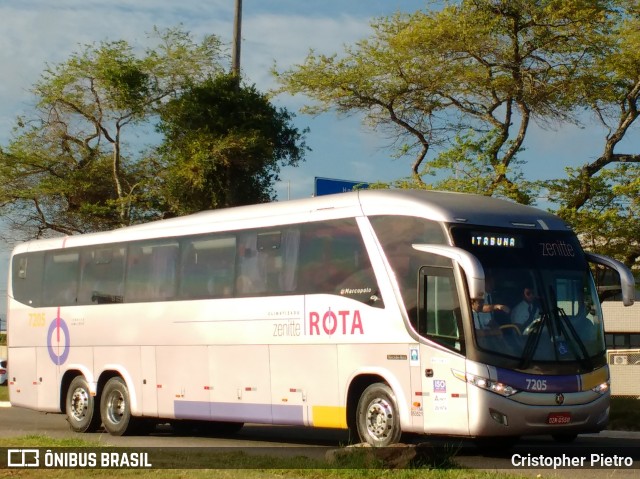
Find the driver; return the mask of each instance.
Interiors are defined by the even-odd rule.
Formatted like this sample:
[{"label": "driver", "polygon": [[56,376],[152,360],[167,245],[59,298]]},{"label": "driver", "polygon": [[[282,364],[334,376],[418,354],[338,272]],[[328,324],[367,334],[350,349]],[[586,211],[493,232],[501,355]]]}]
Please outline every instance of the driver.
[{"label": "driver", "polygon": [[512,323],[520,327],[521,330],[525,330],[531,323],[540,317],[540,310],[539,303],[533,289],[529,284],[523,288],[522,299],[513,309],[511,313],[511,319]]}]

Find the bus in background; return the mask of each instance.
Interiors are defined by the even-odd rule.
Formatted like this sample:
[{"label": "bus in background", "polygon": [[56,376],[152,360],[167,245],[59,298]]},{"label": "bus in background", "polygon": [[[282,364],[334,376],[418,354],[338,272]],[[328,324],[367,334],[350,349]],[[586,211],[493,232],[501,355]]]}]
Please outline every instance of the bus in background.
[{"label": "bus in background", "polygon": [[[10,397],[12,405],[66,414],[73,431],[93,431],[102,426],[113,435],[130,434],[147,421],[204,422],[214,431],[232,432],[249,423],[351,428],[360,440],[380,447],[398,442],[402,432],[487,438],[550,434],[560,441],[572,440],[577,434],[600,431],[607,425],[610,391],[602,312],[588,261],[614,270],[625,304],[633,303],[634,281],[628,269],[613,259],[584,252],[572,230],[559,218],[540,210],[489,197],[442,192],[367,190],[308,199],[212,211],[99,233],[33,241],[17,246],[12,254],[8,288],[10,379]],[[514,316],[525,296],[532,300],[527,317]]]}]

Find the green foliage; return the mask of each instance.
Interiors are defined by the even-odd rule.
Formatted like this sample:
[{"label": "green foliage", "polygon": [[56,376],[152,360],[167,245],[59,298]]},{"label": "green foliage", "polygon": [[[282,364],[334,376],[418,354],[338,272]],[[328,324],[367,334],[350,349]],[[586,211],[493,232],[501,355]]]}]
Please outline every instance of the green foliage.
[{"label": "green foliage", "polygon": [[[240,79],[223,74],[219,39],[211,36],[196,44],[189,34],[178,29],[153,32],[158,44],[141,54],[125,41],[105,42],[85,46],[65,62],[47,69],[33,91],[38,101],[34,114],[27,118],[19,118],[12,142],[0,152],[0,209],[9,223],[12,236],[27,238],[105,230],[167,216],[220,207],[268,201],[274,197],[273,186],[283,165],[298,165],[305,153],[304,134],[292,126],[292,115],[284,109],[277,109],[253,87],[240,86]],[[166,136],[160,146],[151,131],[159,119],[158,131]],[[155,139],[130,142],[136,136]]]},{"label": "green foliage", "polygon": [[[491,191],[494,196],[506,198],[525,204],[531,204],[535,195],[536,186],[524,179],[519,167],[522,163],[515,156],[511,161],[509,172],[512,179],[506,179],[507,171],[505,165],[497,166],[493,164],[492,149],[499,132],[496,130],[479,137],[473,132],[454,138],[453,147],[438,154],[436,158],[427,162],[423,174],[429,174],[435,178],[428,187],[434,189],[484,195]],[[502,181],[495,178],[494,172],[503,175]]]},{"label": "green foliage", "polygon": [[[639,273],[640,269],[634,265],[640,254],[640,165],[622,163],[600,171],[598,175],[585,178],[582,169],[567,168],[567,179],[555,180],[546,184],[550,199],[561,206],[555,211],[575,228],[580,236],[581,241],[590,249],[618,258]],[[582,196],[584,188],[588,188],[587,201],[578,208],[574,206],[576,196]]]},{"label": "green foliage", "polygon": [[640,431],[640,399],[633,397],[612,397],[609,424],[608,428],[614,430]]},{"label": "green foliage", "polygon": [[[383,130],[391,138],[397,157],[414,155],[411,177],[393,182],[390,186],[446,189],[506,197],[527,204],[550,185],[549,197],[558,202],[559,212],[574,224],[579,234],[595,230],[595,223],[618,219],[607,233],[619,234],[619,247],[606,248],[612,242],[601,236],[590,244],[596,250],[610,252],[632,266],[640,257],[637,232],[622,224],[635,218],[628,207],[615,206],[615,212],[601,213],[598,182],[606,183],[610,193],[628,203],[631,185],[625,185],[622,169],[597,179],[601,171],[614,163],[640,163],[640,155],[616,152],[638,117],[640,88],[640,13],[637,0],[464,0],[442,4],[437,8],[378,19],[372,25],[370,37],[346,48],[342,55],[324,56],[311,52],[303,64],[276,74],[282,91],[307,95],[313,102],[304,110],[312,113],[333,110],[343,114],[361,113],[371,127]],[[582,124],[586,110],[605,126],[602,155],[595,160],[584,158],[584,166],[566,178],[537,184],[524,180],[518,155],[523,149],[531,121],[556,128],[567,123]]]},{"label": "green foliage", "polygon": [[292,124],[292,115],[285,109],[277,109],[269,102],[268,98],[253,87],[241,85],[234,75],[220,75],[189,87],[180,97],[171,101],[163,108],[159,128],[165,139],[159,151],[165,164],[159,179],[170,213],[179,215],[208,209],[250,204],[271,201],[274,196],[273,186],[282,165],[298,165],[305,153],[304,132],[299,132]]},{"label": "green foliage", "polygon": [[549,182],[549,197],[557,203],[556,212],[570,222],[583,241],[593,250],[615,257],[622,261],[640,277],[640,231],[638,227],[640,186],[638,182],[640,154],[620,152],[625,139],[630,135],[639,115],[638,101],[640,96],[640,27],[639,4],[635,1],[619,1],[620,13],[619,22],[610,31],[608,48],[595,58],[592,70],[584,72],[577,83],[581,98],[580,104],[592,111],[603,126],[606,132],[601,153],[593,160],[586,160],[581,168],[567,169],[567,177]]},{"label": "green foliage", "polygon": [[141,54],[125,41],[105,42],[85,46],[63,63],[47,68],[32,90],[38,102],[32,116],[18,119],[13,138],[8,146],[0,152],[0,206],[11,236],[21,239],[59,234],[73,234],[112,228],[148,220],[162,215],[161,202],[153,190],[158,163],[143,152],[150,145],[128,143],[124,138],[134,138],[134,132],[148,130],[159,110],[169,99],[180,95],[186,83],[200,81],[222,70],[220,63],[220,41],[215,37],[207,37],[200,43],[195,43],[188,34],[178,29],[153,32],[158,45]]},{"label": "green foliage", "polygon": [[[530,186],[519,184],[518,164],[515,159],[523,144],[531,119],[537,118],[543,121],[574,121],[573,110],[566,107],[574,104],[579,95],[573,86],[578,73],[590,66],[590,52],[603,49],[609,25],[607,10],[610,2],[560,2],[555,0],[503,2],[484,0],[450,3],[441,9],[380,19],[372,25],[372,37],[346,49],[344,57],[309,54],[304,64],[277,75],[284,91],[306,94],[317,102],[307,108],[309,112],[327,111],[332,107],[343,113],[362,112],[372,127],[386,129],[395,139],[399,155],[416,154],[412,180],[420,185],[423,176],[448,160],[442,148],[449,144],[454,157],[460,158],[475,148],[468,140],[472,135],[477,146],[482,148],[482,170],[485,194],[505,195],[523,202],[530,202]],[[438,160],[424,168],[423,164],[431,146],[437,146],[441,152]],[[450,188],[475,189],[458,180],[441,185]]]}]

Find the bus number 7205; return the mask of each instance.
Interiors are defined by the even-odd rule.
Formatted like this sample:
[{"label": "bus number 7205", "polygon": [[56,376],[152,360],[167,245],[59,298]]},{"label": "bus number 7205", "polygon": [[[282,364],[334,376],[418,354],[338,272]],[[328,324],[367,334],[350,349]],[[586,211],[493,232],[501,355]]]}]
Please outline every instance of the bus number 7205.
[{"label": "bus number 7205", "polygon": [[526,385],[527,390],[540,391],[545,391],[547,388],[547,384],[546,380],[534,379],[526,379],[527,385],[527,387]]}]

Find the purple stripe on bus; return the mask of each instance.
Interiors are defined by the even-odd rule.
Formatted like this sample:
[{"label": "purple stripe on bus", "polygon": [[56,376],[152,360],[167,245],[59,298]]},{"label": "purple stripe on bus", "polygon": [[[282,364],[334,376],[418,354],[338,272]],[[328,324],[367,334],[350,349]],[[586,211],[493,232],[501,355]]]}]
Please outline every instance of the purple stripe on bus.
[{"label": "purple stripe on bus", "polygon": [[210,405],[208,402],[186,401],[174,401],[174,414],[177,419],[210,420]]},{"label": "purple stripe on bus", "polygon": [[174,401],[174,414],[177,419],[187,419],[210,420],[238,422],[251,422],[268,424],[304,425],[303,406],[295,405],[288,406],[281,405],[224,403],[197,401]]},{"label": "purple stripe on bus", "polygon": [[291,425],[304,425],[303,405],[272,405],[273,422],[274,424]]},{"label": "purple stripe on bus", "polygon": [[580,378],[578,375],[567,375],[559,376],[526,374],[499,368],[495,368],[497,373],[497,381],[513,387],[519,390],[544,393],[568,393],[581,391]]},{"label": "purple stripe on bus", "polygon": [[272,422],[271,417],[271,405],[267,404],[248,404],[226,403],[210,403],[211,409],[211,420],[242,422],[252,422],[269,424]]}]

